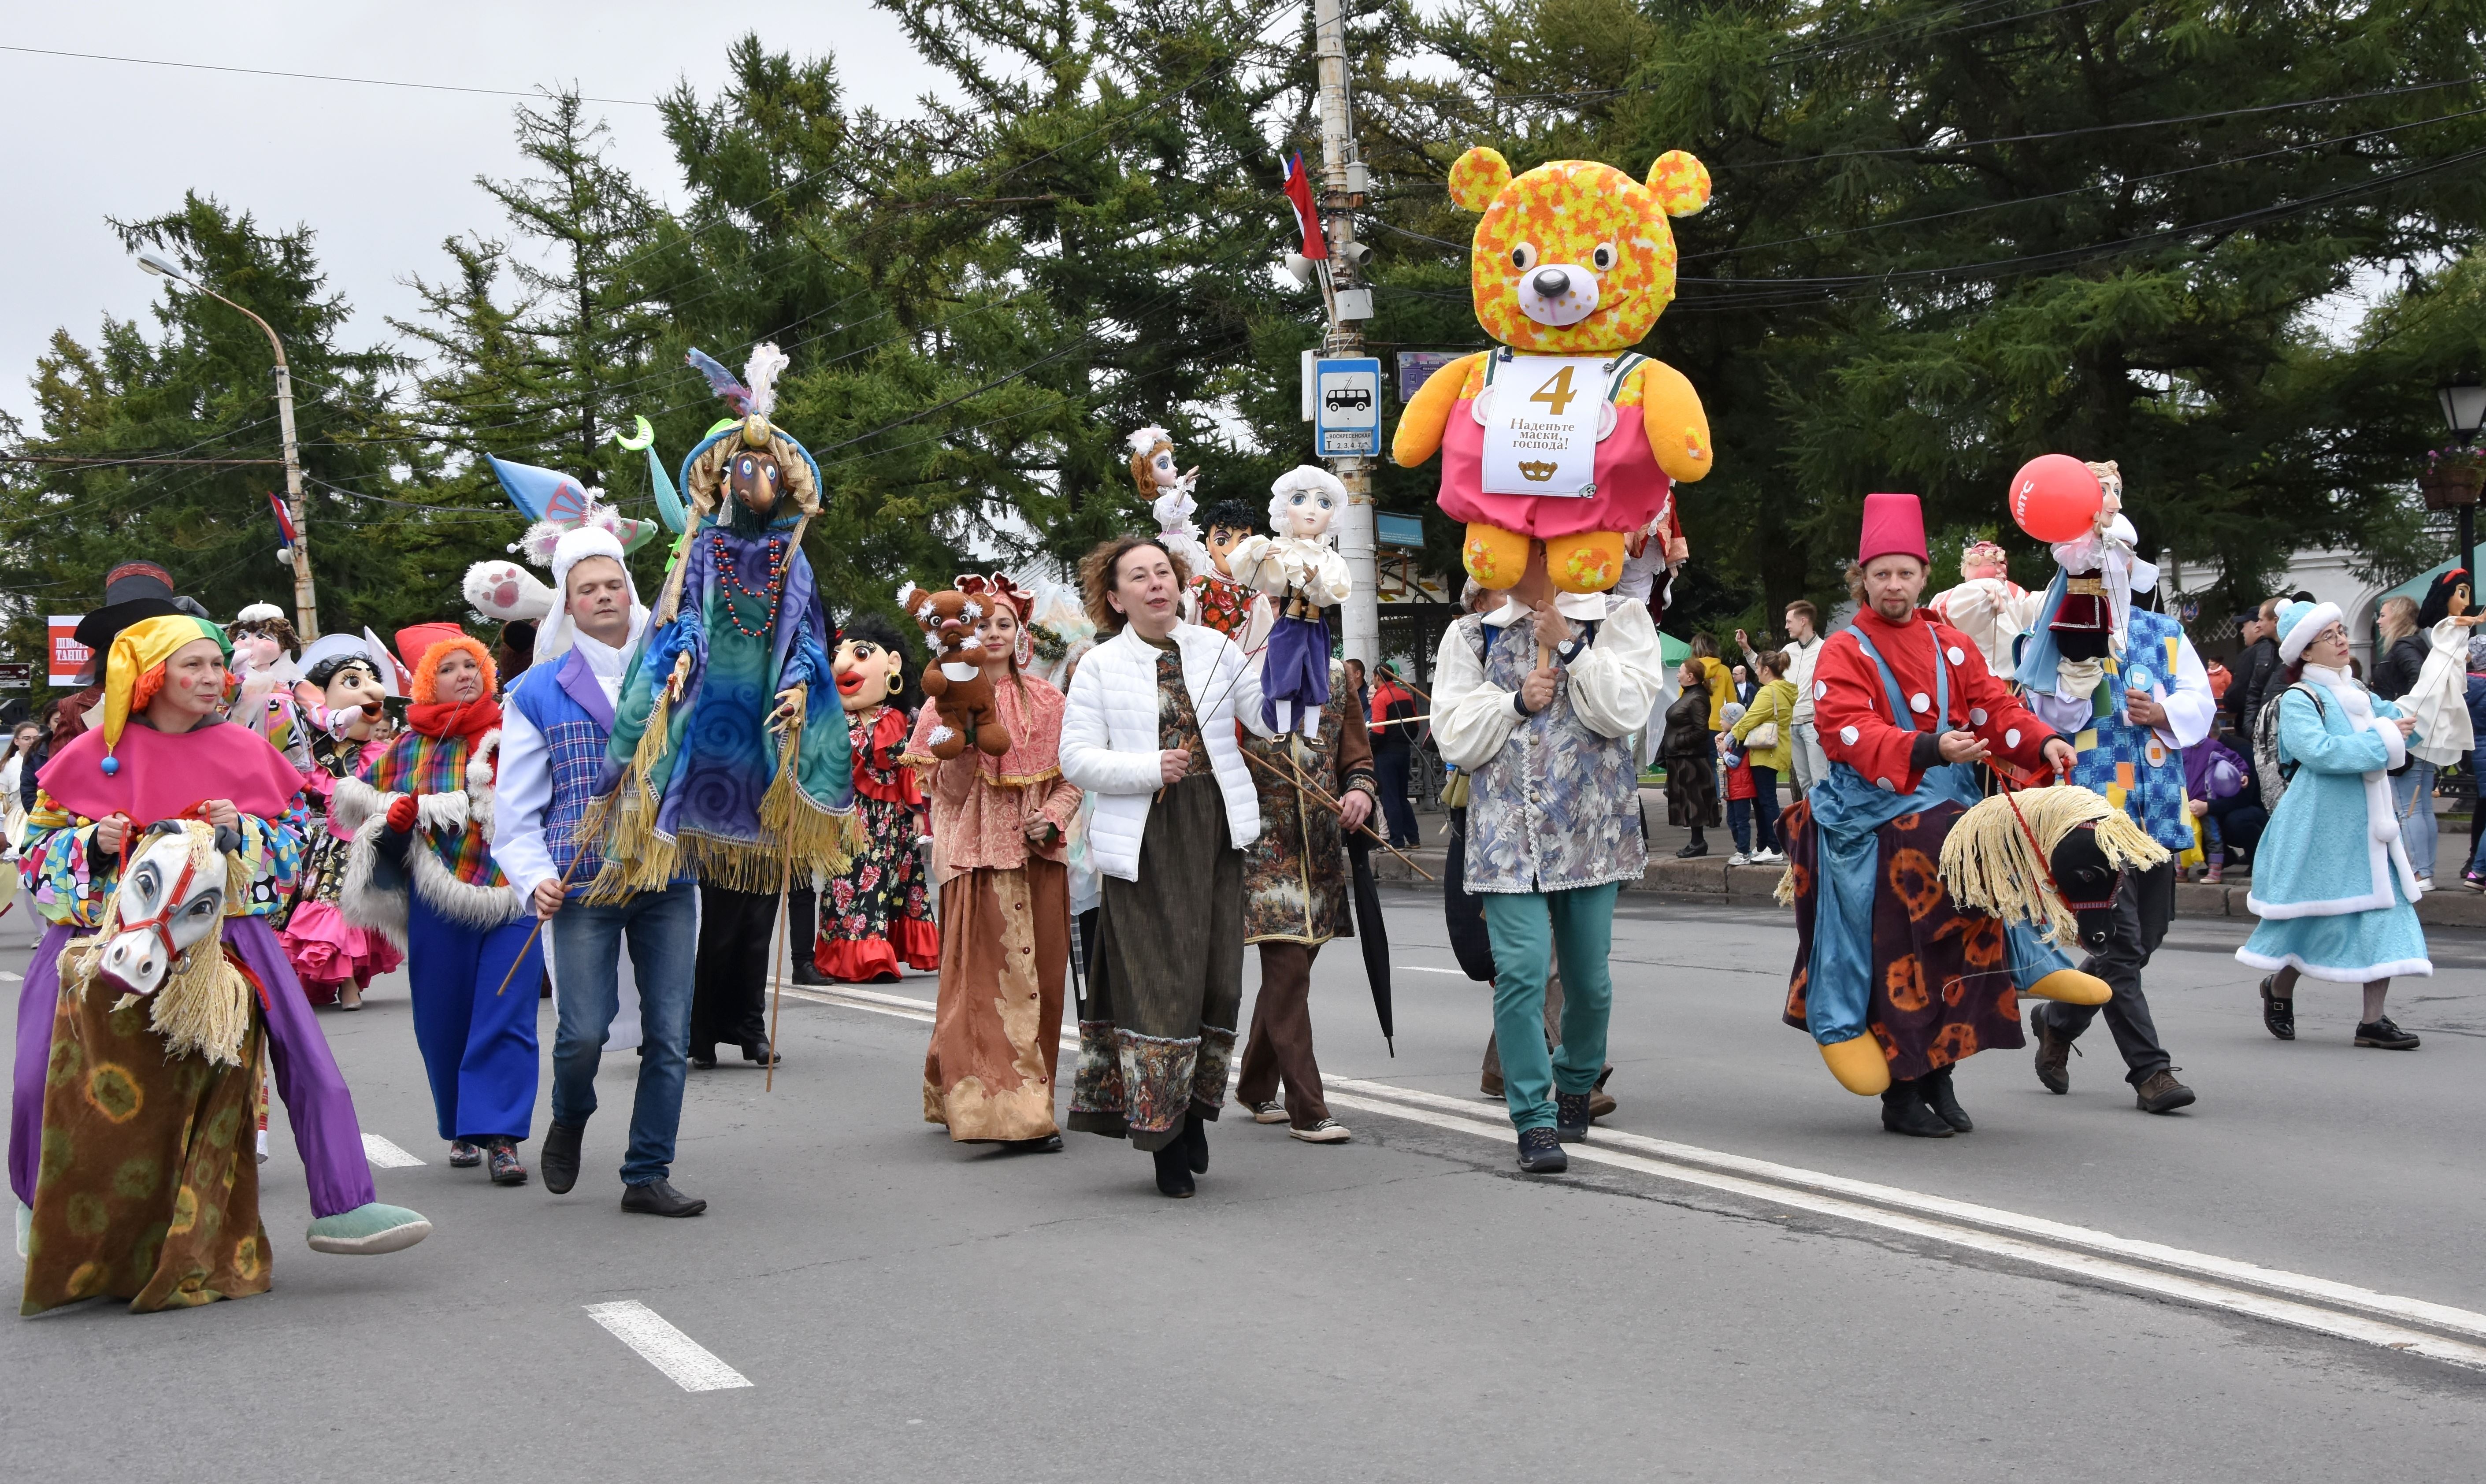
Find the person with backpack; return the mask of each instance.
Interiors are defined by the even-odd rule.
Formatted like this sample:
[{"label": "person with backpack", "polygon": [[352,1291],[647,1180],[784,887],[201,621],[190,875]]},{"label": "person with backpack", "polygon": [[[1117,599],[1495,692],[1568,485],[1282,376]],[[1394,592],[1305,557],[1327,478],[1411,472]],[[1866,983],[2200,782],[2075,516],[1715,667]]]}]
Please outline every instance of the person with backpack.
[{"label": "person with backpack", "polygon": [[2286,683],[2274,701],[2279,791],[2247,901],[2260,921],[2235,957],[2250,967],[2271,971],[2259,983],[2265,1028],[2280,1041],[2295,1039],[2294,995],[2302,978],[2362,985],[2362,1017],[2352,1037],[2357,1047],[2416,1050],[2420,1038],[2398,1028],[2385,1012],[2391,978],[2433,974],[2414,902],[2421,893],[2392,802],[2389,770],[2405,759],[2417,724],[2390,701],[2374,696],[2349,673],[2350,641],[2336,605],[2294,602],[2281,611],[2278,629]]}]

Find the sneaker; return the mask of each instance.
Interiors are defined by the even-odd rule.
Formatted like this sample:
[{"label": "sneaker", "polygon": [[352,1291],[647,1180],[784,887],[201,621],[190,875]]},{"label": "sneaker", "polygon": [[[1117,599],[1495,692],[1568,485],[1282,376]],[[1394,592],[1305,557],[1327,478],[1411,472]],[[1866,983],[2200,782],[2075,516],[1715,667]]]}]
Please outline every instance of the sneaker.
[{"label": "sneaker", "polygon": [[2361,1023],[2355,1030],[2354,1042],[2355,1046],[2397,1050],[2416,1050],[2420,1043],[2419,1037],[2405,1031],[2387,1016],[2370,1023]]},{"label": "sneaker", "polygon": [[473,1142],[460,1140],[451,1141],[448,1163],[452,1168],[476,1168],[482,1164],[483,1156],[482,1148]]},{"label": "sneaker", "polygon": [[2434,889],[2434,884],[2431,876],[2421,875],[2417,878],[2417,891],[2421,894]]},{"label": "sneaker", "polygon": [[526,1168],[519,1159],[515,1140],[504,1138],[493,1140],[488,1146],[489,1173],[492,1184],[508,1186],[515,1186],[527,1183],[529,1176]]},{"label": "sneaker", "polygon": [[1726,863],[1730,866],[1744,866],[1756,864],[1754,858],[1745,853],[1738,851],[1730,856]]},{"label": "sneaker", "polygon": [[1348,1141],[1351,1136],[1349,1130],[1333,1117],[1324,1117],[1310,1128],[1290,1128],[1288,1132],[1292,1139],[1312,1143],[1333,1143]]},{"label": "sneaker", "polygon": [[1757,866],[1783,866],[1785,858],[1782,853],[1773,848],[1753,852],[1750,864]]},{"label": "sneaker", "polygon": [[1518,1162],[1522,1171],[1533,1173],[1560,1173],[1567,1171],[1567,1157],[1554,1128],[1533,1128],[1520,1131],[1518,1137]]},{"label": "sneaker", "polygon": [[1557,1092],[1555,1098],[1557,1113],[1556,1134],[1561,1142],[1585,1142],[1592,1117],[1590,1109],[1591,1095],[1586,1092],[1577,1094]]},{"label": "sneaker", "polygon": [[2202,880],[2204,884],[2219,885],[2224,883],[2224,865],[2211,865],[2205,868]]},{"label": "sneaker", "polygon": [[1256,1103],[1237,1098],[1239,1102],[1251,1112],[1254,1121],[1260,1124],[1273,1124],[1288,1121],[1282,1100],[1271,1100]]},{"label": "sneaker", "polygon": [[2473,892],[2486,893],[2486,874],[2472,869],[2465,872],[2462,877],[2462,884],[2465,888]]},{"label": "sneaker", "polygon": [[2194,1104],[2197,1098],[2193,1090],[2179,1082],[2173,1074],[2179,1069],[2170,1066],[2158,1070],[2136,1086],[2137,1107],[2143,1112],[2163,1114]]}]

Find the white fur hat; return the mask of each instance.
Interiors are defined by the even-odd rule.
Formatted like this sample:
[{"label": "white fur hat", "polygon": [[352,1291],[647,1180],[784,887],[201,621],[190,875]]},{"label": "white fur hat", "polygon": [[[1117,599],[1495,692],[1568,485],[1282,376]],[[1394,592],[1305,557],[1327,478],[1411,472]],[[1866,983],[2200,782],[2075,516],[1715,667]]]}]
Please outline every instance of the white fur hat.
[{"label": "white fur hat", "polygon": [[621,567],[630,597],[630,637],[634,640],[644,627],[648,618],[628,572],[623,547],[619,537],[599,524],[583,524],[561,535],[550,560],[553,596],[550,614],[539,626],[533,660],[539,665],[566,653],[573,646],[575,630],[566,608],[566,578],[577,563],[596,557],[609,558]]}]

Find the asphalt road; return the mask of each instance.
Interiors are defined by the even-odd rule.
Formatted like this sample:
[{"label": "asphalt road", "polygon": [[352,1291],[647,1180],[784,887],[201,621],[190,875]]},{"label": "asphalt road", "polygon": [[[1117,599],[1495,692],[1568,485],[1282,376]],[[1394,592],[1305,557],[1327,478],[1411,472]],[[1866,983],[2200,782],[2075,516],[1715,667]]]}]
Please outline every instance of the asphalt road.
[{"label": "asphalt road", "polygon": [[[2179,922],[2150,979],[2160,1025],[2201,1103],[2171,1118],[2136,1113],[2101,1025],[2062,1099],[2038,1089],[2022,1052],[1979,1055],[1958,1076],[1979,1132],[1943,1142],[1892,1139],[1778,1017],[1794,934],[1781,914],[1627,901],[1616,943],[1615,1119],[1568,1178],[1521,1177],[1494,1106],[1476,1097],[1488,994],[1450,970],[1435,898],[1394,895],[1399,1054],[1386,1056],[1351,947],[1323,958],[1313,1000],[1319,1045],[1354,1142],[1312,1148],[1229,1115],[1196,1200],[1157,1197],[1146,1155],[1082,1135],[1060,1156],[1011,1156],[954,1146],[919,1120],[924,1024],[900,1001],[929,1002],[928,976],[881,987],[876,1008],[787,1000],[776,1090],[740,1065],[692,1076],[676,1181],[714,1204],[696,1222],[623,1217],[615,1200],[633,1057],[609,1058],[578,1191],[501,1190],[442,1163],[399,979],[359,1015],[322,1015],[368,1130],[428,1163],[376,1171],[382,1197],[424,1210],[438,1230],[408,1253],[355,1260],[308,1252],[300,1169],[279,1116],[263,1203],[278,1260],[270,1295],[149,1317],[98,1303],[0,1325],[0,1406],[13,1479],[123,1479],[141,1470],[263,1484],[360,1472],[422,1478],[1605,1479],[1820,1480],[2476,1478],[2485,1437],[2486,1342],[2456,1310],[2486,1309],[2476,1130],[2486,1049],[2486,940],[2437,938],[2438,976],[2394,1004],[2427,1045],[2407,1056],[2351,1049],[2354,991],[2306,988],[2296,1044],[2269,1040],[2233,949],[2244,924]],[[749,1385],[688,1391],[587,1312],[640,1302]],[[30,942],[20,911],[0,921],[0,969],[22,974]],[[2315,1278],[2416,1301],[2339,1297]]]}]

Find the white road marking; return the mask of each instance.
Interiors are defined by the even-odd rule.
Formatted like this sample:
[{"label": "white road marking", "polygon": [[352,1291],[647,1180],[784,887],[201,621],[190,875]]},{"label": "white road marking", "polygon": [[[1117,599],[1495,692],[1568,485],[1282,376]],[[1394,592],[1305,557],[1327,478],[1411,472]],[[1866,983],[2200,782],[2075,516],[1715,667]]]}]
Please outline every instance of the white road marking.
[{"label": "white road marking", "polygon": [[367,1163],[374,1167],[386,1168],[415,1168],[424,1166],[427,1162],[383,1137],[365,1131],[361,1136]]},{"label": "white road marking", "polygon": [[1402,971],[1450,975],[1464,976],[1463,970],[1401,964],[1395,966]]},{"label": "white road marking", "polygon": [[0,970],[0,981],[17,982],[22,980],[22,976],[14,972]]},{"label": "white road marking", "polygon": [[752,1387],[752,1382],[637,1300],[584,1305],[588,1315],[686,1391],[706,1391]]},{"label": "white road marking", "polygon": [[[1623,1132],[1598,1129],[1591,1143],[1566,1145],[1570,1157],[1925,1238],[2096,1280],[2486,1371],[2486,1348],[2388,1320],[2486,1339],[2486,1314],[1950,1198]],[[1323,1079],[1336,1104],[1507,1143],[1514,1138],[1507,1124],[1479,1103],[1371,1081],[1330,1077]],[[848,986],[830,991],[788,991],[815,1002],[929,1022],[936,1007],[928,1002]]]}]

